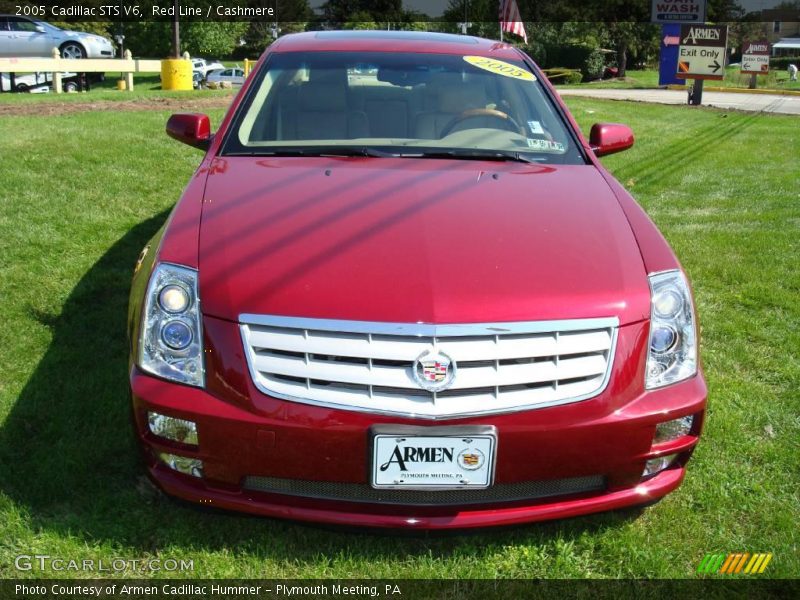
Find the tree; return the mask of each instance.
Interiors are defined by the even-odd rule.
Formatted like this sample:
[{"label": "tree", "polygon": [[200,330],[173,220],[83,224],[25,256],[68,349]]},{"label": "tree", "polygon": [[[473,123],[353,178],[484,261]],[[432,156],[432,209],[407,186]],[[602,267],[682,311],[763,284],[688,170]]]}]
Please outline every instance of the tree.
[{"label": "tree", "polygon": [[190,21],[182,24],[182,49],[187,51],[192,55],[198,55],[216,57],[229,57],[240,42],[248,27],[248,22],[232,21]]},{"label": "tree", "polygon": [[466,5],[464,0],[449,0],[448,7],[443,14],[443,28],[447,31],[454,33],[461,33],[457,23],[464,22],[466,15],[466,22],[471,23],[466,32],[471,35],[493,39],[499,38],[499,0],[467,0]]},{"label": "tree", "polygon": [[[276,21],[253,21],[249,23],[248,28],[244,36],[245,44],[242,49],[245,55],[258,56],[274,41],[274,33],[284,34],[304,31],[313,15],[307,0],[279,0],[277,8]],[[275,6],[274,0],[260,0],[258,4],[268,7]],[[274,32],[275,22],[279,28],[279,32]]]},{"label": "tree", "polygon": [[341,24],[342,29],[359,30],[372,30],[379,29],[378,24],[372,20],[371,14],[365,11],[360,11],[350,14],[347,21]]},{"label": "tree", "polygon": [[[403,11],[402,6],[402,0],[328,0],[322,6],[323,20],[330,26],[335,26],[347,23],[349,28],[356,28],[355,23],[362,23],[376,26],[380,23],[398,22],[402,20]],[[357,28],[367,28],[365,25]]]},{"label": "tree", "polygon": [[64,30],[71,31],[75,31],[91,33],[112,39],[111,32],[111,23],[105,22],[71,22],[49,21],[49,23]]},{"label": "tree", "polygon": [[[248,23],[236,21],[183,21],[181,25],[182,52],[187,51],[194,56],[208,56],[216,58],[225,58],[231,55],[247,30]],[[162,21],[141,21],[124,24],[125,45],[137,56],[160,57],[169,56],[171,49],[171,23]]]}]

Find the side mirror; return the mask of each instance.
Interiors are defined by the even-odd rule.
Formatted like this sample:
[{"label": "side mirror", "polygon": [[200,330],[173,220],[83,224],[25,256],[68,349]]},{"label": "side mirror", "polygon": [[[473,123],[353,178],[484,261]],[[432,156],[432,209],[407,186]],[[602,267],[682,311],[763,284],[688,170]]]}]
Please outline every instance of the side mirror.
[{"label": "side mirror", "polygon": [[210,121],[208,116],[204,114],[192,113],[179,113],[171,116],[168,121],[166,127],[166,132],[170,137],[193,147],[205,150],[209,148],[213,135],[211,134]]},{"label": "side mirror", "polygon": [[44,26],[40,25],[35,25],[35,31],[39,33],[46,33],[46,30]]},{"label": "side mirror", "polygon": [[590,144],[596,156],[604,156],[625,150],[633,146],[634,142],[634,135],[632,130],[626,125],[613,123],[598,123],[593,125],[590,134]]}]

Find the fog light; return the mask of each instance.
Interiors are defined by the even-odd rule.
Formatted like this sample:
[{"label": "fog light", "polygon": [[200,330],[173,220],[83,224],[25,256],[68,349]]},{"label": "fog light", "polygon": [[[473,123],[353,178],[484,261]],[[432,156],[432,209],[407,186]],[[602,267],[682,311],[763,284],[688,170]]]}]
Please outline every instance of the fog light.
[{"label": "fog light", "polygon": [[162,461],[170,468],[178,472],[196,477],[202,477],[203,464],[201,460],[192,458],[165,453],[160,453],[159,456]]},{"label": "fog light", "polygon": [[671,326],[659,326],[654,328],[651,334],[651,348],[654,353],[658,354],[662,354],[674,348],[678,340],[678,334]]},{"label": "fog light", "polygon": [[675,440],[688,434],[691,429],[693,422],[693,415],[689,415],[673,420],[657,424],[653,443],[657,444]]},{"label": "fog light", "polygon": [[671,465],[676,458],[678,454],[671,454],[664,456],[648,460],[645,467],[642,477],[653,475],[665,469]]},{"label": "fog light", "polygon": [[166,322],[161,331],[161,337],[163,342],[170,348],[174,350],[184,350],[191,344],[193,337],[192,331],[188,325],[182,321],[176,320]]},{"label": "fog light", "polygon": [[198,439],[196,423],[192,421],[171,417],[157,413],[148,411],[148,423],[150,431],[155,435],[167,439],[185,444],[198,445]]}]

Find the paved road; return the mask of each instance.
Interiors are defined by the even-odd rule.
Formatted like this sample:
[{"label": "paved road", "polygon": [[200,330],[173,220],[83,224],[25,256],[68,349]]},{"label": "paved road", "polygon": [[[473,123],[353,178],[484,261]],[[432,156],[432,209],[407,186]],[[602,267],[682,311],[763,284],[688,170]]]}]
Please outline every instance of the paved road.
[{"label": "paved road", "polygon": [[[758,94],[734,93],[703,91],[703,105],[727,109],[800,115],[800,96],[790,96]],[[563,96],[585,96],[604,99],[623,100],[669,104],[687,104],[687,91],[656,89],[652,90],[630,89],[593,89],[587,88],[558,88],[559,93]]]}]

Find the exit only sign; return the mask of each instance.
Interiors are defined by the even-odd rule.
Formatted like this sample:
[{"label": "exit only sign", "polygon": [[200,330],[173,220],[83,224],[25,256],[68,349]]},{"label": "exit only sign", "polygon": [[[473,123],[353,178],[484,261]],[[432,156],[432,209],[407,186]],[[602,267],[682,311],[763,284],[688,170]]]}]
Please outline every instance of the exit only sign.
[{"label": "exit only sign", "polygon": [[727,26],[682,25],[680,36],[676,77],[686,79],[698,79],[723,80],[727,43]]}]

